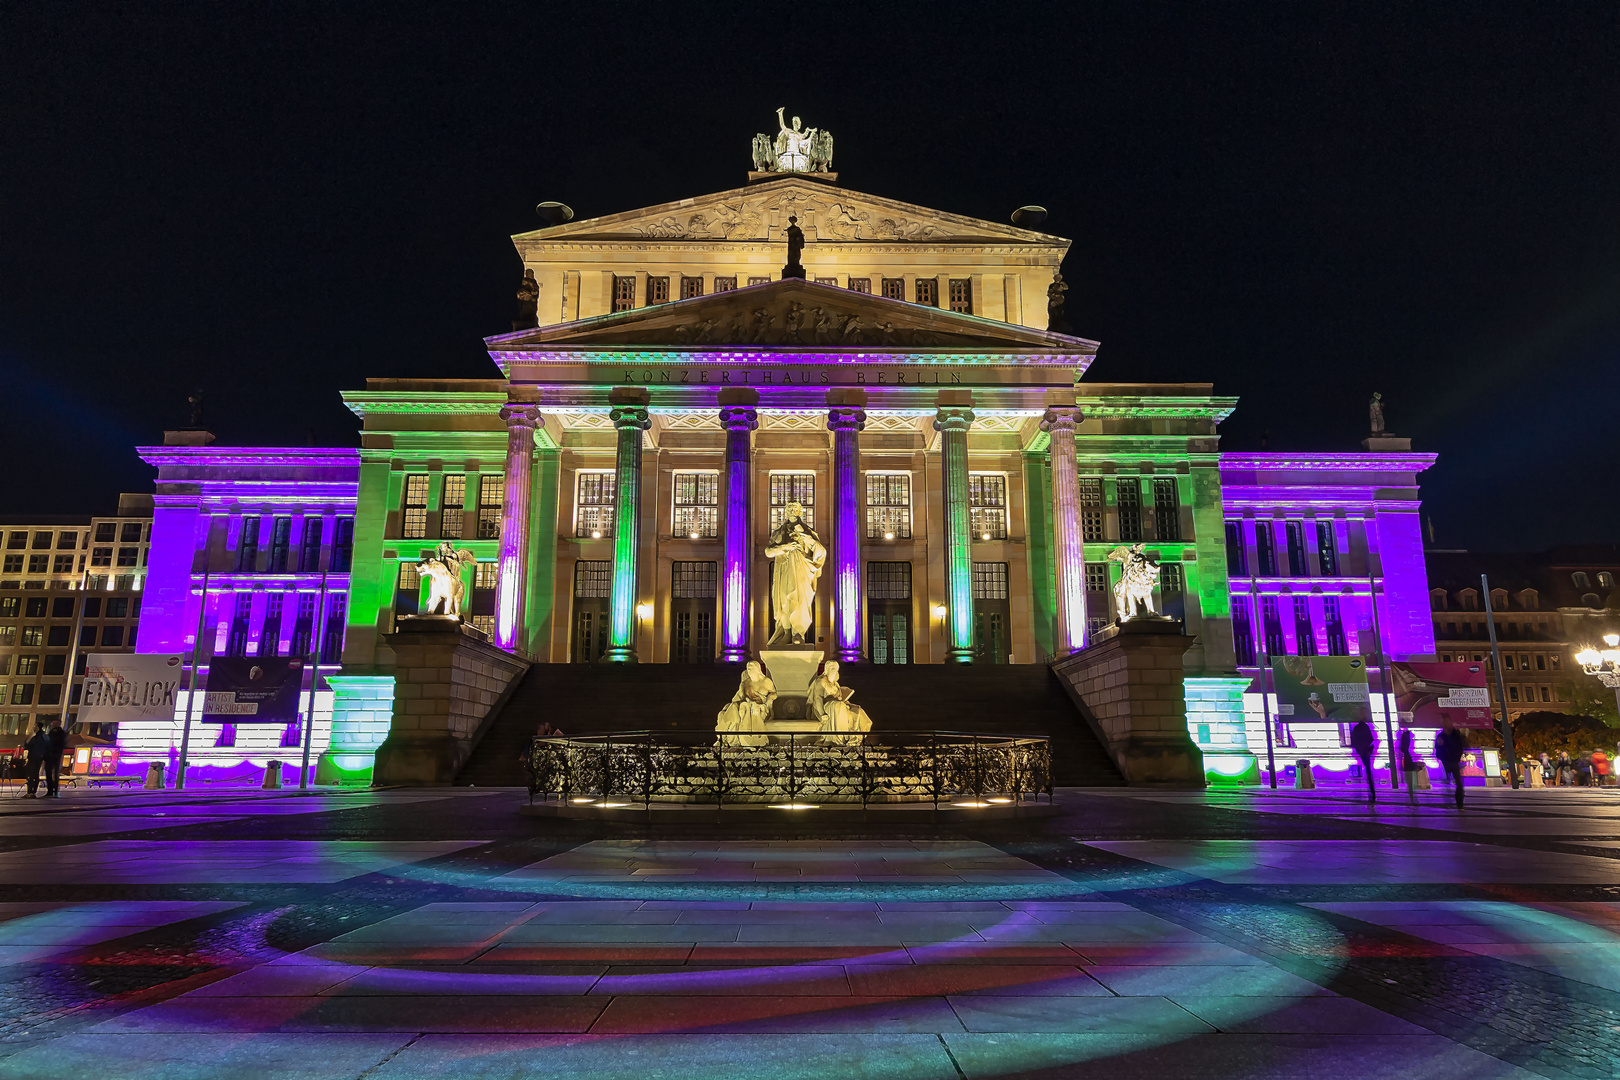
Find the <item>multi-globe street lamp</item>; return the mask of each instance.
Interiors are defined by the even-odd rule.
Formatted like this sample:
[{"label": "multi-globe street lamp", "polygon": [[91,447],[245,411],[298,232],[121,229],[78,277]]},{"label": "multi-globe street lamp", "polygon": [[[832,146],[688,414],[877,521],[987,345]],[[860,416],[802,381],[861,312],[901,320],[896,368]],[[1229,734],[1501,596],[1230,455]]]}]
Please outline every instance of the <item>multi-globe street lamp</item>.
[{"label": "multi-globe street lamp", "polygon": [[1602,637],[1606,648],[1600,650],[1587,646],[1575,655],[1575,660],[1586,674],[1596,677],[1607,687],[1615,690],[1617,709],[1620,709],[1620,634],[1609,633]]}]

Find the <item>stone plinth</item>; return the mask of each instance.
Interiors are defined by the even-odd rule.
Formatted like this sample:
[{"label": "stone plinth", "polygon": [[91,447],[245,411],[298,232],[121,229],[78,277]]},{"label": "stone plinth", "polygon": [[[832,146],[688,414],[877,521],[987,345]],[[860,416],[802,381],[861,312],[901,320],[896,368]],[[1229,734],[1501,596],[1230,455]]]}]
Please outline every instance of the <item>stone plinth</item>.
[{"label": "stone plinth", "polygon": [[814,731],[818,726],[808,720],[807,705],[809,687],[819,668],[824,656],[824,650],[810,645],[761,650],[759,657],[775,685],[778,696],[774,708],[772,721],[767,724],[767,731]]},{"label": "stone plinth", "polygon": [[1188,734],[1182,657],[1192,643],[1173,620],[1137,619],[1099,631],[1087,647],[1053,664],[1053,669],[1085,705],[1096,722],[1106,747],[1129,784],[1192,788],[1206,786],[1202,754]]},{"label": "stone plinth", "polygon": [[400,619],[397,631],[384,639],[396,656],[393,709],[389,735],[376,752],[374,778],[375,785],[431,785],[452,783],[472,750],[480,726],[493,707],[528,669],[528,663],[490,644],[479,631],[449,618]]}]

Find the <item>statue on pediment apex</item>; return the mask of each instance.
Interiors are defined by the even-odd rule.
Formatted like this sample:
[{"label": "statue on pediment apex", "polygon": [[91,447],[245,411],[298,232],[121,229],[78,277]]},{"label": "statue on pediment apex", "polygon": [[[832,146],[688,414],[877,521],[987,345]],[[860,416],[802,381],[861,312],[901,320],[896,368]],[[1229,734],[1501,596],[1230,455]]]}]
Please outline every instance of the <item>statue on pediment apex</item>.
[{"label": "statue on pediment apex", "polygon": [[815,128],[804,129],[800,117],[793,117],[791,127],[786,121],[784,108],[777,108],[779,130],[774,137],[765,133],[757,134],[753,139],[752,154],[756,172],[804,173],[829,171],[832,163],[833,141],[829,132]]}]

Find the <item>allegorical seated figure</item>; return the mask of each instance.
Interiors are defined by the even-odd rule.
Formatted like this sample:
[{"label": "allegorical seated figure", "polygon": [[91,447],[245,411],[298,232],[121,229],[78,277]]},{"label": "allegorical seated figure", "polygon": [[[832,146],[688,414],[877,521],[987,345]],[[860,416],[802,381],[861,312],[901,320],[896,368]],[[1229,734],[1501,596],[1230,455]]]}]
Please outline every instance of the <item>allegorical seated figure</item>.
[{"label": "allegorical seated figure", "polygon": [[765,721],[771,717],[777,693],[774,683],[763,671],[758,661],[749,661],[742,674],[739,687],[733,698],[719,713],[716,730],[721,741],[727,744],[757,746],[766,744]]},{"label": "allegorical seated figure", "polygon": [[807,701],[810,718],[817,721],[825,742],[847,745],[859,745],[865,733],[871,731],[872,723],[864,709],[852,703],[853,689],[839,685],[839,662],[828,660],[821,673],[811,682]]}]

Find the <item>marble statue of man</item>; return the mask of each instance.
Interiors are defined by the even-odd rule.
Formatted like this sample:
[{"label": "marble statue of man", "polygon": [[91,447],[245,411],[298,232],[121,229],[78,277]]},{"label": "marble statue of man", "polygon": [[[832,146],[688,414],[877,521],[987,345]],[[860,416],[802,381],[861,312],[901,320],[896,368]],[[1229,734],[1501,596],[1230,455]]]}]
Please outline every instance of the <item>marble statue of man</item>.
[{"label": "marble statue of man", "polygon": [[764,554],[772,561],[771,603],[775,622],[769,643],[804,644],[812,622],[816,583],[826,560],[827,550],[809,524],[804,521],[804,507],[794,501],[784,508],[782,523],[772,533]]},{"label": "marble statue of man", "polygon": [[453,544],[443,540],[432,554],[417,564],[417,572],[429,582],[429,596],[422,609],[424,615],[441,614],[460,620],[465,594],[465,584],[462,578],[462,569],[475,563],[475,555],[469,550],[455,548]]},{"label": "marble statue of man", "polygon": [[759,661],[749,661],[745,666],[738,689],[733,698],[719,713],[716,728],[720,741],[727,744],[752,746],[763,745],[769,740],[765,733],[765,721],[770,720],[777,693],[774,683],[764,672]]},{"label": "marble statue of man", "polygon": [[1381,435],[1385,432],[1384,407],[1381,393],[1375,392],[1369,403],[1369,416],[1370,434],[1375,435]]},{"label": "marble statue of man", "polygon": [[840,664],[836,661],[828,661],[823,667],[823,672],[811,682],[807,703],[810,718],[819,722],[819,730],[825,742],[859,746],[865,733],[871,731],[871,720],[863,708],[852,703],[853,690],[839,684]]}]

